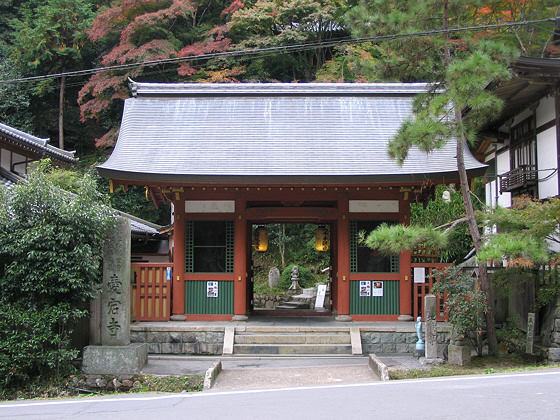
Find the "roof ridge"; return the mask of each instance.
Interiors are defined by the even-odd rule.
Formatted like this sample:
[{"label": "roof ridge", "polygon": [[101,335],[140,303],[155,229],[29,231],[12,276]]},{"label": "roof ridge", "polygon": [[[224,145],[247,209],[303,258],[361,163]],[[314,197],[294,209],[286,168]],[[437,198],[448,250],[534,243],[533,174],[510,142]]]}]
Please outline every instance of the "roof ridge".
[{"label": "roof ridge", "polygon": [[230,95],[257,96],[267,95],[306,96],[314,95],[335,96],[376,95],[416,94],[425,92],[432,83],[325,83],[170,83],[148,82],[135,82],[129,78],[129,86],[133,97],[146,95],[165,96],[198,95],[202,96],[217,95],[226,96]]}]

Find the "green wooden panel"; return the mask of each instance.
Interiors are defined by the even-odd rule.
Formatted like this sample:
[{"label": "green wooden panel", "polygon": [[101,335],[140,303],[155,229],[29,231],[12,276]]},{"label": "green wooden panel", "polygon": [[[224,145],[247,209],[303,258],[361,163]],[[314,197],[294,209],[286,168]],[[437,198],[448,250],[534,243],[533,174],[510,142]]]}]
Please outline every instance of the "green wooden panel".
[{"label": "green wooden panel", "polygon": [[350,314],[361,315],[396,315],[400,314],[399,299],[399,281],[383,281],[384,289],[384,294],[382,297],[374,296],[364,297],[360,296],[360,281],[350,281]]},{"label": "green wooden panel", "polygon": [[234,281],[218,281],[218,297],[212,298],[207,297],[207,281],[185,281],[185,314],[233,314],[234,300]]}]

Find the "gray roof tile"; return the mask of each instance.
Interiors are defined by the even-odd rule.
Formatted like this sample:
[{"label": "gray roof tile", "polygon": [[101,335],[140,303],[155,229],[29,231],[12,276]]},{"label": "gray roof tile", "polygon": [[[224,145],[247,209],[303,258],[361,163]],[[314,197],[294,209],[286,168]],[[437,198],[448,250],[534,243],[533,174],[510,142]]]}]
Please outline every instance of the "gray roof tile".
[{"label": "gray roof tile", "polygon": [[[154,181],[236,181],[247,179],[272,182],[290,180],[327,182],[348,177],[356,180],[388,182],[394,180],[456,177],[455,143],[451,142],[444,148],[428,155],[413,148],[402,166],[389,159],[386,152],[387,144],[405,119],[410,116],[413,96],[427,88],[423,84],[158,84],[139,83],[131,85],[135,97],[126,100],[119,138],[112,156],[99,167],[101,173],[109,178]],[[471,170],[483,170],[484,166],[465,150],[466,167]]]},{"label": "gray roof tile", "polygon": [[42,139],[4,124],[0,123],[0,136],[4,137],[5,139],[24,147],[28,148],[41,155],[62,161],[68,163],[75,163],[79,160],[74,155],[75,151],[67,151],[48,144],[49,139]]}]

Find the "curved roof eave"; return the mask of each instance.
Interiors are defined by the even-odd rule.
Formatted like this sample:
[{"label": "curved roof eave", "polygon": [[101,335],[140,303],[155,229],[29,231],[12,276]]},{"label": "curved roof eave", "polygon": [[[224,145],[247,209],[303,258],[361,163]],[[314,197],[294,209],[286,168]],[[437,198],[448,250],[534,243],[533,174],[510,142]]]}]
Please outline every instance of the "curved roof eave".
[{"label": "curved roof eave", "polygon": [[[161,174],[121,171],[98,167],[98,171],[103,177],[119,181],[143,184],[187,184],[191,185],[202,184],[230,184],[253,185],[281,185],[285,184],[298,185],[321,185],[344,184],[350,185],[359,184],[383,184],[392,185],[408,183],[419,183],[430,181],[436,183],[455,181],[459,179],[458,171],[392,175],[388,174],[380,175],[344,175],[340,176],[332,175],[316,175],[312,176],[298,175],[279,175],[274,176],[260,175],[197,175],[175,174]],[[482,176],[486,170],[486,166],[482,165],[479,167],[467,170],[469,177],[475,177]]]}]

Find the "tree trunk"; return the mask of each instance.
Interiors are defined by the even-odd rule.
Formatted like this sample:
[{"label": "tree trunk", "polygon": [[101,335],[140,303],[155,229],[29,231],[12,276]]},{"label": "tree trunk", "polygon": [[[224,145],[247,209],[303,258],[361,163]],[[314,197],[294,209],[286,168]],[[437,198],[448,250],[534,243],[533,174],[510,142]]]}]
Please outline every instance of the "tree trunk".
[{"label": "tree trunk", "polygon": [[[482,238],[475,218],[464,160],[463,150],[466,146],[466,142],[464,138],[457,138],[457,166],[460,179],[460,183],[468,225],[477,255],[480,251],[482,246]],[[490,355],[498,353],[498,348],[494,317],[494,297],[489,282],[486,262],[478,262],[479,276],[479,283],[482,291],[485,295],[487,303],[487,310],[485,315],[488,340],[488,347]],[[455,117],[458,124],[462,123],[462,116],[460,110],[455,109]]]},{"label": "tree trunk", "polygon": [[286,268],[285,257],[285,240],[286,236],[285,229],[285,224],[281,224],[281,229],[279,245],[279,252],[280,252],[282,268],[284,269]]},{"label": "tree trunk", "polygon": [[63,111],[64,105],[64,96],[66,80],[65,81],[65,76],[62,76],[60,84],[59,103],[58,129],[59,133],[59,148],[64,150],[64,135],[63,131],[64,123],[64,115]]},{"label": "tree trunk", "polygon": [[[478,255],[482,246],[482,238],[475,218],[466,169],[465,167],[463,150],[466,146],[466,140],[462,134],[458,133],[457,138],[457,165],[467,221],[475,250]],[[487,309],[485,316],[487,328],[488,344],[489,354],[497,354],[498,348],[494,316],[494,297],[489,282],[486,262],[478,262],[479,276],[479,282],[481,289],[485,296],[487,303]],[[444,31],[444,36],[446,41],[444,49],[444,61],[446,68],[451,64],[451,58],[449,44],[449,34]],[[448,1],[445,1],[443,7],[443,26],[444,30],[448,30]],[[463,120],[462,111],[453,103],[455,115],[455,124],[460,125]]]}]

